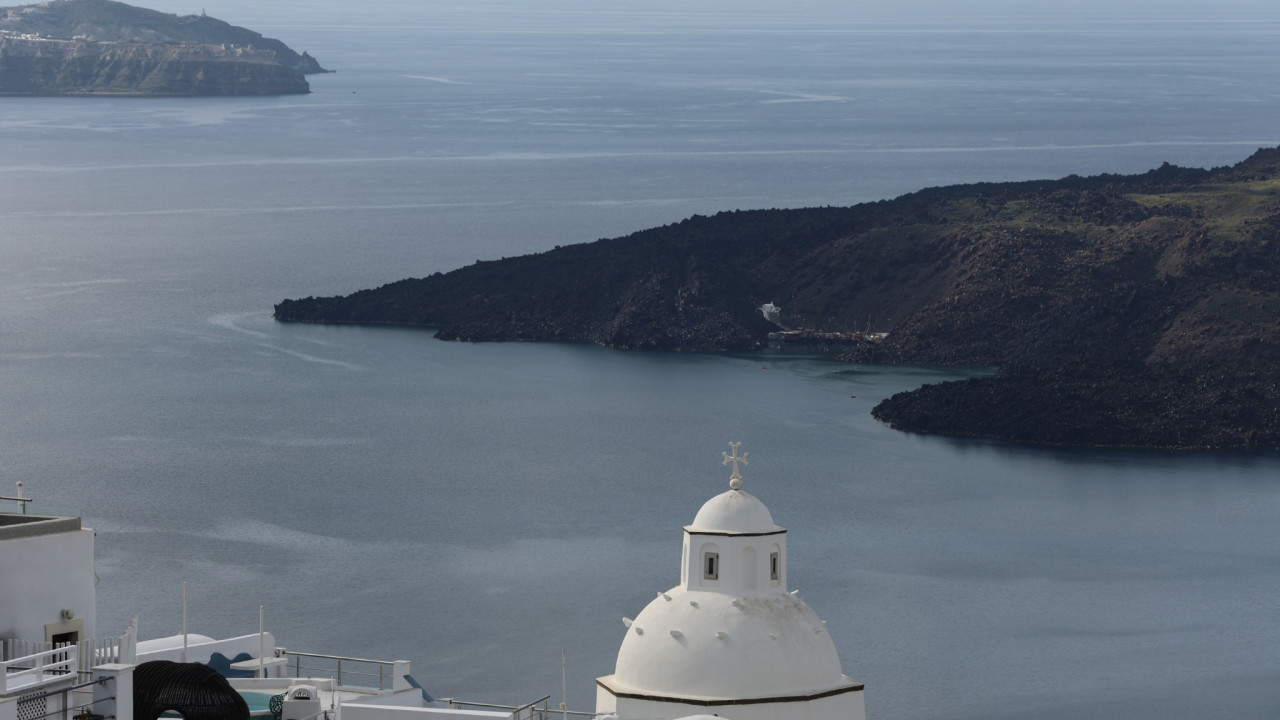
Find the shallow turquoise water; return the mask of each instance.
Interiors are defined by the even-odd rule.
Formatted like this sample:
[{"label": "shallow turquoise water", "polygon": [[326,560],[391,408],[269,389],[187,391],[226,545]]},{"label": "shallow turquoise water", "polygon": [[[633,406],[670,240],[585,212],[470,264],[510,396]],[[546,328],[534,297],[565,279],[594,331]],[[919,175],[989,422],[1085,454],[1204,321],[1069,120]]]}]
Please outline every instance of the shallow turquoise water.
[{"label": "shallow turquoise water", "polygon": [[273,694],[267,693],[242,691],[240,694],[245,699],[251,713],[270,712],[269,704]]}]

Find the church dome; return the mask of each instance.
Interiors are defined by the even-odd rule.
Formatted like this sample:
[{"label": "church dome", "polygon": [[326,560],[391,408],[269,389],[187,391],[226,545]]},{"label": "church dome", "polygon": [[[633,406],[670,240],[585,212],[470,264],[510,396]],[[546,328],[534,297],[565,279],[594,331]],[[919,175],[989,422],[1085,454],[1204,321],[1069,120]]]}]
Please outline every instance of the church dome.
[{"label": "church dome", "polygon": [[737,466],[747,460],[732,442],[733,455],[724,452],[725,464],[735,463],[729,490],[708,500],[684,530],[680,585],[659,594],[633,619],[623,618],[628,629],[619,648],[614,674],[597,679],[598,693],[597,707],[627,717],[694,720],[724,708],[767,706],[768,712],[742,710],[752,717],[803,717],[818,720],[863,720],[862,686],[843,674],[834,643],[817,613],[793,593],[787,592],[786,531],[774,523],[771,513],[761,501],[743,490]]},{"label": "church dome", "polygon": [[683,591],[677,588],[656,597],[633,622],[621,646],[612,682],[617,691],[659,696],[704,699],[784,698],[841,689],[854,683],[843,675],[835,647],[820,618],[807,604],[787,592],[747,595],[739,598],[716,592]]},{"label": "church dome", "polygon": [[765,504],[752,495],[742,490],[729,490],[708,500],[697,513],[692,524],[684,528],[690,532],[744,534],[767,533],[779,532],[783,529],[775,524],[771,515]]}]

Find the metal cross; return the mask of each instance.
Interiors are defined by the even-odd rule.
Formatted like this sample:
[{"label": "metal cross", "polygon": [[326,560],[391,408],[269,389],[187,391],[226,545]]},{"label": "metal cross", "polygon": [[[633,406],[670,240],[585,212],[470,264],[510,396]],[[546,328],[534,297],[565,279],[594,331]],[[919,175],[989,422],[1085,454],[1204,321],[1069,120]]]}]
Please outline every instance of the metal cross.
[{"label": "metal cross", "polygon": [[741,488],[742,482],[742,478],[739,471],[739,462],[743,465],[748,465],[747,457],[748,453],[737,454],[742,443],[729,442],[729,444],[733,452],[732,456],[726,452],[721,452],[724,457],[723,465],[733,464],[733,472],[730,479],[731,488],[736,490]]}]

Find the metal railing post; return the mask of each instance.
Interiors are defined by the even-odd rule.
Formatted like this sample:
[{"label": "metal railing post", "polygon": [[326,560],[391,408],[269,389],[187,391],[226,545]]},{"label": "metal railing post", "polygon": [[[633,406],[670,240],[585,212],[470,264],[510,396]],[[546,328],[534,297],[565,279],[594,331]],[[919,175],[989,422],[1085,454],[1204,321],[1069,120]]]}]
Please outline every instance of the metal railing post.
[{"label": "metal railing post", "polygon": [[[324,677],[326,673],[336,686],[346,687],[347,676],[356,676],[352,688],[364,688],[381,692],[389,690],[395,691],[399,661],[388,661],[313,653],[307,653],[284,650],[283,656],[292,655],[294,659],[292,671],[295,678],[304,678],[304,669],[309,673],[319,673],[311,677]],[[303,669],[302,656],[318,659],[323,662],[323,666],[309,666]],[[375,674],[368,665],[378,666]],[[352,662],[359,666],[353,670],[349,666]],[[289,670],[286,663],[285,670],[286,675]],[[373,682],[376,677],[377,681],[376,686]]]}]

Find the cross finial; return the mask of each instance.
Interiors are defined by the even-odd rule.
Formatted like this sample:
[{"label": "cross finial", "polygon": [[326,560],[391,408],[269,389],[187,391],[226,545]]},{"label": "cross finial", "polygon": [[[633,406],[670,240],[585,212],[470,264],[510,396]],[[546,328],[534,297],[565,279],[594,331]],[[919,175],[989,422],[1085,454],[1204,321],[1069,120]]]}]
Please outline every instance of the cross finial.
[{"label": "cross finial", "polygon": [[733,452],[732,456],[726,452],[721,452],[724,457],[723,465],[733,464],[733,470],[730,480],[730,487],[734,490],[740,490],[742,486],[742,478],[740,474],[738,464],[747,465],[749,464],[747,460],[748,453],[737,454],[742,443],[729,442],[729,444]]}]

